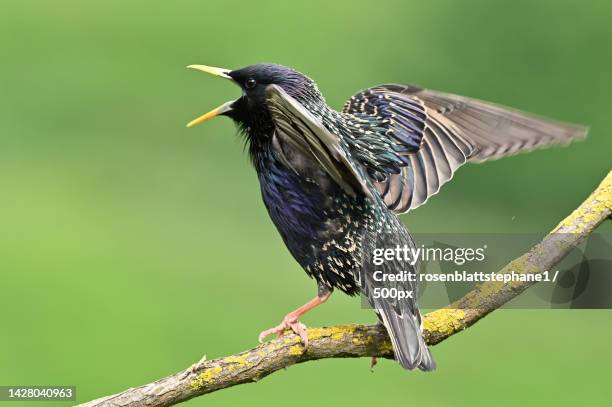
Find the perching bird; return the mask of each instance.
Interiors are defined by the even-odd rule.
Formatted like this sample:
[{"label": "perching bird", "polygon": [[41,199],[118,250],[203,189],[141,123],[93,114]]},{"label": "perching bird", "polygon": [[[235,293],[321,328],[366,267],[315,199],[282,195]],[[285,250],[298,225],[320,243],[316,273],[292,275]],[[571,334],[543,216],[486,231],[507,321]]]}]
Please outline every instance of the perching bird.
[{"label": "perching bird", "polygon": [[[372,277],[371,257],[375,248],[416,247],[398,215],[420,206],[444,184],[463,163],[494,159],[543,146],[567,142],[585,136],[587,130],[581,126],[551,121],[487,102],[407,85],[387,84],[365,89],[349,99],[340,112],[329,107],[313,81],[295,70],[277,64],[256,64],[235,71],[195,64],[188,67],[229,79],[242,89],[242,97],[226,103],[189,123],[189,127],[219,115],[227,116],[235,121],[246,138],[250,157],[259,178],[263,200],[271,218],[292,255],[318,286],[318,296],[287,315],[279,325],[260,333],[260,341],[270,335],[291,328],[307,344],[307,328],[298,320],[302,315],[327,300],[335,288],[349,295],[361,293],[366,296],[390,336],[396,358],[405,369],[433,370],[436,364],[422,337],[420,314],[416,303],[416,283],[407,281],[381,283]],[[383,273],[394,274],[404,270],[416,275],[419,263],[412,267],[408,261],[393,259],[378,267]],[[392,287],[415,294],[412,298],[383,298],[374,294],[375,287]]]}]

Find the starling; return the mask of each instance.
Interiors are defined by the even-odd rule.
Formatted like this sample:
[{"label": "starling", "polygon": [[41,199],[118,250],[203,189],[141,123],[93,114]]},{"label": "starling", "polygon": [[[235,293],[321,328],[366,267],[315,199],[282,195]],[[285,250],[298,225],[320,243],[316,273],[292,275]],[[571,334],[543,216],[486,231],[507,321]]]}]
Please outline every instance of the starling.
[{"label": "starling", "polygon": [[[385,84],[362,90],[348,100],[340,112],[329,107],[314,81],[293,69],[275,64],[257,64],[234,70],[198,65],[188,67],[228,79],[241,88],[242,97],[224,104],[189,123],[188,127],[220,115],[231,117],[246,138],[249,154],[258,176],[263,200],[270,216],[288,249],[307,274],[317,282],[318,293],[315,298],[285,316],[280,325],[261,332],[259,340],[291,328],[307,346],[307,328],[298,320],[302,315],[326,301],[335,288],[349,295],[361,294],[366,297],[389,334],[396,358],[405,369],[433,370],[436,364],[422,337],[421,317],[415,298],[384,298],[373,293],[381,284],[375,280],[369,263],[375,248],[417,247],[398,216],[423,204],[445,184],[462,164],[494,159],[552,144],[566,143],[587,134],[584,127],[544,119],[491,103],[409,85]],[[379,266],[383,273],[418,273],[418,264],[397,257]],[[400,291],[416,293],[416,283],[412,281],[385,282]]]}]

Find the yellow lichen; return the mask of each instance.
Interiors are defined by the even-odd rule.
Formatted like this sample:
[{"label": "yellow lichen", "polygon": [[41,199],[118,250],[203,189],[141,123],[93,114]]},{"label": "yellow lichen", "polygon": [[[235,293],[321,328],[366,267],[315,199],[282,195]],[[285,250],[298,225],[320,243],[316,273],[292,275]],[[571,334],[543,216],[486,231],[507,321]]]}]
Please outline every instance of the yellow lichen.
[{"label": "yellow lichen", "polygon": [[330,332],[330,328],[310,328],[308,331],[308,337],[310,341],[314,341],[320,339],[324,337],[329,336]]},{"label": "yellow lichen", "polygon": [[241,366],[246,366],[250,364],[248,360],[249,356],[250,358],[250,353],[244,353],[246,354],[235,356],[228,356],[222,360],[226,363],[235,363],[240,365]]},{"label": "yellow lichen", "polygon": [[248,352],[241,355],[234,355],[223,358],[223,362],[227,364],[231,373],[238,369],[251,366],[253,364],[248,359],[252,356],[250,352]]},{"label": "yellow lichen", "polygon": [[609,216],[609,213],[612,209],[612,170],[602,182],[599,186],[584,203],[558,225],[553,232],[572,233],[583,233],[588,229],[593,227],[593,223],[605,216]]},{"label": "yellow lichen", "polygon": [[442,334],[446,336],[451,334],[463,328],[463,321],[465,317],[465,311],[461,309],[443,308],[432,312],[426,315],[423,320],[423,326],[425,331]]},{"label": "yellow lichen", "polygon": [[341,340],[345,336],[354,333],[355,329],[355,325],[342,325],[340,326],[329,327],[321,328],[315,328],[309,329],[308,334],[309,340],[312,341],[320,339],[325,337],[329,337],[335,340]]},{"label": "yellow lichen", "polygon": [[[467,308],[476,309],[482,307],[492,297],[504,290],[513,290],[521,287],[525,283],[517,280],[506,283],[499,281],[491,281],[480,284],[477,288],[462,299],[460,308]],[[530,255],[536,254],[538,250],[543,250],[537,247],[531,252],[524,255],[508,263],[498,274],[510,273],[512,272],[524,274],[534,274],[542,272],[540,268],[530,263],[529,260]]]},{"label": "yellow lichen", "polygon": [[382,354],[389,354],[393,352],[393,348],[391,342],[389,341],[384,341],[379,345],[379,349]]},{"label": "yellow lichen", "polygon": [[300,338],[294,335],[284,335],[282,341],[283,344],[287,344],[296,343],[300,341]]},{"label": "yellow lichen", "polygon": [[370,336],[364,336],[360,335],[352,338],[352,343],[356,345],[360,345],[367,346],[372,344],[374,339]]},{"label": "yellow lichen", "polygon": [[303,354],[304,350],[303,346],[299,345],[294,345],[289,348],[289,354],[293,356],[300,356]]},{"label": "yellow lichen", "polygon": [[331,335],[331,338],[334,340],[340,340],[345,336],[346,332],[347,331],[341,330],[334,330]]},{"label": "yellow lichen", "polygon": [[195,390],[200,389],[214,380],[222,371],[222,367],[216,366],[207,369],[199,375],[193,380],[191,384],[191,388]]}]

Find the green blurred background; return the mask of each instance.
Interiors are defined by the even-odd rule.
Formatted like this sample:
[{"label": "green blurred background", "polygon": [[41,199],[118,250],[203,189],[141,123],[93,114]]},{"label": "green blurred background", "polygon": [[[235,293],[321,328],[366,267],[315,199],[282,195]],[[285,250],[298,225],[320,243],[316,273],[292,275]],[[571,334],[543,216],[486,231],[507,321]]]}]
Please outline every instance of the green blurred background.
[{"label": "green blurred background", "polygon": [[[465,168],[426,206],[403,218],[414,232],[546,232],[581,202],[611,168],[610,99],[612,92],[612,3],[601,1],[386,1],[232,2],[188,1],[158,2],[113,0],[101,2],[3,0],[0,16],[0,305],[0,384],[75,384],[80,402],[144,383],[185,368],[206,354],[210,359],[253,347],[259,331],[279,322],[283,315],[315,294],[315,286],[287,253],[261,202],[257,180],[231,122],[223,118],[189,130],[183,124],[239,93],[229,83],[183,68],[193,62],[235,68],[263,61],[290,65],[314,78],[332,106],[338,107],[358,89],[386,82],[410,83],[493,101],[559,119],[591,125],[590,137],[584,142]],[[352,404],[469,405],[601,405],[609,403],[611,311],[504,310],[432,349],[440,367],[434,374],[408,373],[391,361],[382,361],[371,374],[368,359],[319,361],[291,367],[256,384],[237,387],[187,402],[192,406]],[[304,319],[311,326],[376,320],[371,311],[360,309],[359,301],[336,294],[327,304]]]}]

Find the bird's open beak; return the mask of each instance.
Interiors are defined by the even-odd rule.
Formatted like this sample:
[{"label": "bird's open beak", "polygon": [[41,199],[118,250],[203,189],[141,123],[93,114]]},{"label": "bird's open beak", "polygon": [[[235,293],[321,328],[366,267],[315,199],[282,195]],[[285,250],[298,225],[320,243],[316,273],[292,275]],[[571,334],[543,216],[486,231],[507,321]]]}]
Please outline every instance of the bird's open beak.
[{"label": "bird's open beak", "polygon": [[[191,127],[213,118],[220,115],[228,112],[232,110],[232,105],[235,101],[229,101],[216,108],[205,114],[193,120],[187,124],[187,127]],[[229,75],[230,70],[222,68],[208,66],[202,65],[189,65],[187,68],[193,69],[208,73],[213,75],[222,77],[228,79],[233,79]]]},{"label": "bird's open beak", "polygon": [[186,125],[186,127],[191,127],[213,118],[224,113],[228,112],[232,110],[232,105],[235,101],[229,101],[201,116],[193,120]]}]

